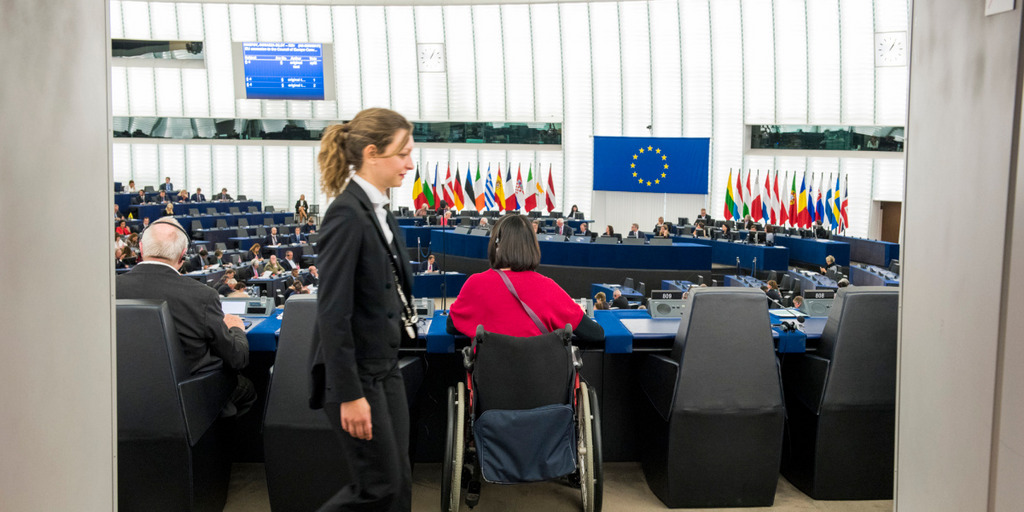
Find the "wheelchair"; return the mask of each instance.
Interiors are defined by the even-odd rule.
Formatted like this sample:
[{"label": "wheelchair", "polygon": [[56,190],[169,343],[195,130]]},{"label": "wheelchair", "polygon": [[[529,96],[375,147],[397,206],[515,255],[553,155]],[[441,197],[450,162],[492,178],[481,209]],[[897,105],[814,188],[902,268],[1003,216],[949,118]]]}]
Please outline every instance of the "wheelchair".
[{"label": "wheelchair", "polygon": [[441,511],[458,512],[463,501],[472,509],[480,502],[481,480],[490,483],[509,484],[535,482],[566,477],[570,485],[579,485],[584,512],[601,512],[603,490],[600,417],[596,392],[578,375],[583,361],[577,348],[571,345],[572,329],[568,326],[541,336],[521,338],[486,332],[480,325],[470,345],[461,351],[468,379],[448,389],[447,429],[441,487]]}]

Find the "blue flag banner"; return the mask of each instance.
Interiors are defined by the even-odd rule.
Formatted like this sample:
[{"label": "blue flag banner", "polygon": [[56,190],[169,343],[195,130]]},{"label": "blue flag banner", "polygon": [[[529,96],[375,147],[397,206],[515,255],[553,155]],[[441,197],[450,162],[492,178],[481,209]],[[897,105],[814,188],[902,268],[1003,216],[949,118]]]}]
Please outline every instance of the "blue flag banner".
[{"label": "blue flag banner", "polygon": [[594,167],[593,190],[661,193],[704,194],[708,193],[709,138],[684,138],[616,137],[594,136]]}]

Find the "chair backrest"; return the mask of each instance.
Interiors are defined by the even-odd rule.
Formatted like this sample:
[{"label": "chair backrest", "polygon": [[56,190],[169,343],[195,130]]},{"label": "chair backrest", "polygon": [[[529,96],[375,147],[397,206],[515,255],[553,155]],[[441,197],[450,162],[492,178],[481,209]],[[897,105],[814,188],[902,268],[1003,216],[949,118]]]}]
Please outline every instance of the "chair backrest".
[{"label": "chair backrest", "polygon": [[623,280],[623,287],[628,288],[634,288],[634,281],[632,278],[628,277]]},{"label": "chair backrest", "polygon": [[216,219],[216,227],[219,228],[224,228],[228,227],[226,219],[220,218],[221,219]]},{"label": "chair backrest", "polygon": [[237,228],[236,231],[236,236],[239,237],[248,237],[248,230],[244,228]]},{"label": "chair backrest", "polygon": [[258,208],[255,206],[249,206],[247,209],[248,213],[258,213]]},{"label": "chair backrest", "polygon": [[670,246],[673,244],[673,240],[670,238],[656,238],[658,237],[650,239],[650,245],[655,246]]},{"label": "chair backrest", "polygon": [[[173,319],[165,301],[118,299],[116,303],[117,343],[117,375],[118,438],[122,440],[164,437],[186,437],[186,429],[176,384],[189,376],[189,367],[173,324]],[[173,351],[167,347],[177,347]]]},{"label": "chair backrest", "polygon": [[190,208],[189,211],[189,215],[194,216],[198,216],[201,214],[200,213],[199,209],[195,208]]},{"label": "chair backrest", "polygon": [[823,331],[817,354],[831,361],[826,385],[822,399],[822,407],[834,407],[876,405],[890,405],[895,403],[898,307],[899,289],[891,287],[869,287],[859,286],[839,289]]},{"label": "chair backrest", "polygon": [[272,205],[268,205],[264,206],[264,212],[266,213],[270,213],[275,212],[275,207]]},{"label": "chair backrest", "polygon": [[266,229],[262,226],[257,226],[256,228],[256,232],[258,236],[266,237],[267,233]]},{"label": "chair backrest", "polygon": [[643,282],[639,282],[639,286],[638,286],[637,290],[641,295],[645,295],[646,293],[646,284]]},{"label": "chair backrest", "polygon": [[206,210],[206,214],[209,215],[215,215],[218,213],[215,207],[208,207]]},{"label": "chair backrest", "polygon": [[575,376],[570,346],[566,336],[571,336],[571,327],[568,333],[562,329],[543,335],[532,337],[515,337],[481,331],[476,336],[476,360],[472,375],[476,413],[478,415],[489,409],[515,410],[530,409],[546,405],[571,403],[573,386]]},{"label": "chair backrest", "polygon": [[766,407],[782,407],[782,397],[774,347],[764,293],[754,288],[721,287],[692,289],[683,310],[679,328],[670,357],[681,364],[673,409],[758,409]]},{"label": "chair backrest", "polygon": [[619,239],[615,237],[611,236],[606,236],[602,235],[595,240],[596,243],[601,244],[619,244]]},{"label": "chair backrest", "polygon": [[239,208],[235,206],[231,206],[230,208],[229,206],[229,213],[234,214],[239,214],[240,212]]},{"label": "chair backrest", "polygon": [[622,239],[622,245],[644,245],[646,242],[645,237],[642,236],[638,238],[626,238]]},{"label": "chair backrest", "polygon": [[202,229],[202,225],[200,221],[196,220],[192,220],[194,221],[191,221],[191,228],[193,232],[197,231],[201,229]]},{"label": "chair backrest", "polygon": [[282,321],[277,352],[275,356],[274,375],[268,391],[265,424],[303,425],[312,427],[329,428],[328,422],[322,411],[310,410],[307,400],[303,399],[308,396],[308,367],[317,315],[317,296],[308,294],[291,296],[285,305],[285,313]]},{"label": "chair backrest", "polygon": [[226,244],[221,242],[218,242],[214,244],[215,248],[215,250],[221,250],[222,252],[227,250]]},{"label": "chair backrest", "polygon": [[307,237],[307,241],[309,244],[313,244],[317,243],[320,236],[320,234],[318,233],[310,233]]},{"label": "chair backrest", "polygon": [[247,196],[243,194],[239,194],[237,197],[237,200],[240,201],[245,201],[247,200]]},{"label": "chair backrest", "polygon": [[272,226],[274,225],[274,221],[273,217],[265,217],[264,216],[263,221],[264,226]]},{"label": "chair backrest", "polygon": [[247,219],[243,218],[239,218],[237,224],[239,226],[246,227],[249,225]]},{"label": "chair backrest", "polygon": [[784,290],[791,290],[793,281],[792,276],[787,273],[782,276],[780,284],[780,288]]}]

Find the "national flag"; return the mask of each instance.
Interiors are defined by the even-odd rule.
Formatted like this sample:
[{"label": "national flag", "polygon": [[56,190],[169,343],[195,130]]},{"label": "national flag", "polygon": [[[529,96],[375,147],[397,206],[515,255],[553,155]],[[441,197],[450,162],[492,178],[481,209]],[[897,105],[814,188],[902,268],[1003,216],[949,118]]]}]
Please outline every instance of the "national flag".
[{"label": "national flag", "polygon": [[832,199],[828,207],[832,214],[833,218],[832,229],[838,229],[840,222],[841,215],[840,212],[840,176],[837,172],[835,184],[832,190]]},{"label": "national flag", "polygon": [[488,211],[493,209],[497,206],[496,195],[490,167],[490,163],[487,172],[485,187],[485,207]]},{"label": "national flag", "polygon": [[796,186],[796,172],[794,172],[792,179],[790,192],[789,193],[789,210],[788,212],[790,225],[793,227],[800,227],[800,222],[798,214],[798,196]]},{"label": "national flag", "polygon": [[844,232],[849,227],[848,214],[848,175],[844,177],[844,179],[841,193],[840,214],[840,229]]},{"label": "national flag", "polygon": [[833,191],[831,185],[831,173],[828,180],[825,184],[827,187],[825,199],[823,207],[825,211],[825,218],[827,222],[827,227],[832,228],[836,225],[836,220],[833,209],[834,204],[833,195]]},{"label": "national flag", "polygon": [[781,220],[780,207],[781,202],[780,200],[778,182],[778,172],[776,169],[772,183],[771,210],[771,223],[775,225],[784,225],[785,221]]},{"label": "national flag", "polygon": [[435,170],[433,182],[431,186],[431,191],[432,197],[430,205],[432,209],[436,209],[439,205],[439,197],[437,191],[438,163],[435,163]]},{"label": "national flag", "polygon": [[506,211],[506,200],[503,183],[504,181],[500,168],[500,164],[499,162],[495,182],[495,200],[498,211]]},{"label": "national flag", "polygon": [[819,178],[819,184],[816,195],[816,205],[815,203],[816,220],[819,222],[824,222],[824,206],[822,193],[821,188],[824,183],[824,174],[823,172]]},{"label": "national flag", "polygon": [[474,180],[472,172],[471,163],[467,170],[467,175],[464,187],[465,191],[465,206],[475,206],[478,212],[482,209],[476,206],[476,200],[478,196],[474,191]]},{"label": "national flag", "polygon": [[805,228],[809,227],[808,220],[806,182],[806,171],[801,177],[801,183],[797,198],[797,226]]},{"label": "national flag", "polygon": [[775,185],[776,191],[780,193],[777,197],[776,202],[778,206],[778,225],[785,226],[789,223],[790,218],[788,213],[789,209],[790,197],[788,190],[784,187],[787,175],[784,170],[782,182],[783,186],[780,190],[778,186],[779,182],[777,171],[775,178]]},{"label": "national flag", "polygon": [[746,175],[746,180],[745,189],[743,192],[742,197],[744,198],[743,209],[743,214],[742,218],[745,219],[747,215],[751,214],[751,210],[752,196],[750,180],[750,172],[748,168]]},{"label": "national flag", "polygon": [[486,184],[481,175],[479,162],[478,162],[475,179],[473,181],[474,190],[476,191],[475,200],[475,205],[478,212],[483,212],[486,208]]},{"label": "national flag", "polygon": [[[423,185],[423,191],[425,199],[425,205],[431,209],[435,208],[435,200],[436,194],[433,192],[437,189],[430,186],[429,179],[429,168],[428,164],[425,168],[425,173]],[[435,181],[436,179],[436,163],[435,165]]]},{"label": "national flag", "polygon": [[516,185],[512,178],[510,161],[506,173],[506,185],[505,190],[507,191],[506,200],[506,211],[515,211],[519,209],[519,206],[516,195]]},{"label": "national flag", "polygon": [[807,185],[807,200],[808,222],[809,227],[813,226],[816,220],[817,215],[813,184],[814,186],[813,175],[813,171]]},{"label": "national flag", "polygon": [[[759,169],[757,176],[754,180],[752,195],[751,213],[752,219],[756,222],[763,220],[763,201],[759,185]],[[748,173],[748,183],[750,177]]]},{"label": "national flag", "polygon": [[532,162],[528,168],[527,187],[527,194],[525,197],[524,209],[528,212],[530,212],[537,207],[537,198],[538,194],[542,194],[543,192],[540,188],[539,180],[535,181],[532,172]]},{"label": "national flag", "polygon": [[736,209],[736,205],[734,199],[732,183],[732,169],[730,168],[726,191],[725,202],[725,206],[723,214],[723,220],[729,220],[734,218],[734,213]]},{"label": "national flag", "polygon": [[767,172],[764,184],[764,194],[762,197],[762,211],[763,219],[766,224],[771,222],[771,190],[770,186],[771,170],[767,171]]},{"label": "national flag", "polygon": [[453,185],[453,199],[455,203],[456,210],[461,212],[464,207],[464,194],[462,186],[459,168],[457,163],[457,169]]},{"label": "national flag", "polygon": [[412,193],[413,197],[414,209],[418,210],[419,209],[426,204],[426,198],[423,192],[423,185],[421,181],[420,173],[418,165],[417,165],[415,178]]},{"label": "national flag", "polygon": [[515,194],[517,202],[520,208],[524,207],[526,198],[524,186],[521,174],[521,163],[517,168],[517,172]]},{"label": "national flag", "polygon": [[742,178],[743,172],[741,167],[737,173],[737,177],[736,186],[734,190],[736,194],[736,207],[734,211],[734,217],[738,220],[743,218],[745,206]]},{"label": "national flag", "polygon": [[549,214],[551,212],[555,209],[555,203],[556,199],[551,164],[549,165],[548,187],[545,194],[546,207]]},{"label": "national flag", "polygon": [[443,193],[443,199],[449,209],[454,205],[452,190],[453,186],[452,175],[450,171],[450,164],[449,162],[446,172],[446,176],[443,182],[443,187],[442,185]]}]

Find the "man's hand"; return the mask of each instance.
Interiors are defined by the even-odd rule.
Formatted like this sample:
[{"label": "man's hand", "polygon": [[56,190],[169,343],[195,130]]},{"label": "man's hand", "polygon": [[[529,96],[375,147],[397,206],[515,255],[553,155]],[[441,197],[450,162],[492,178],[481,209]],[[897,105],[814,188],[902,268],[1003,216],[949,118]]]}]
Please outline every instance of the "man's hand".
[{"label": "man's hand", "polygon": [[366,398],[359,398],[359,399],[347,402],[341,403],[340,408],[340,418],[342,428],[353,437],[367,441],[372,439],[372,430],[371,409]]},{"label": "man's hand", "polygon": [[229,329],[235,327],[239,328],[244,330],[244,324],[241,318],[235,315],[231,314],[224,314],[224,323]]}]

